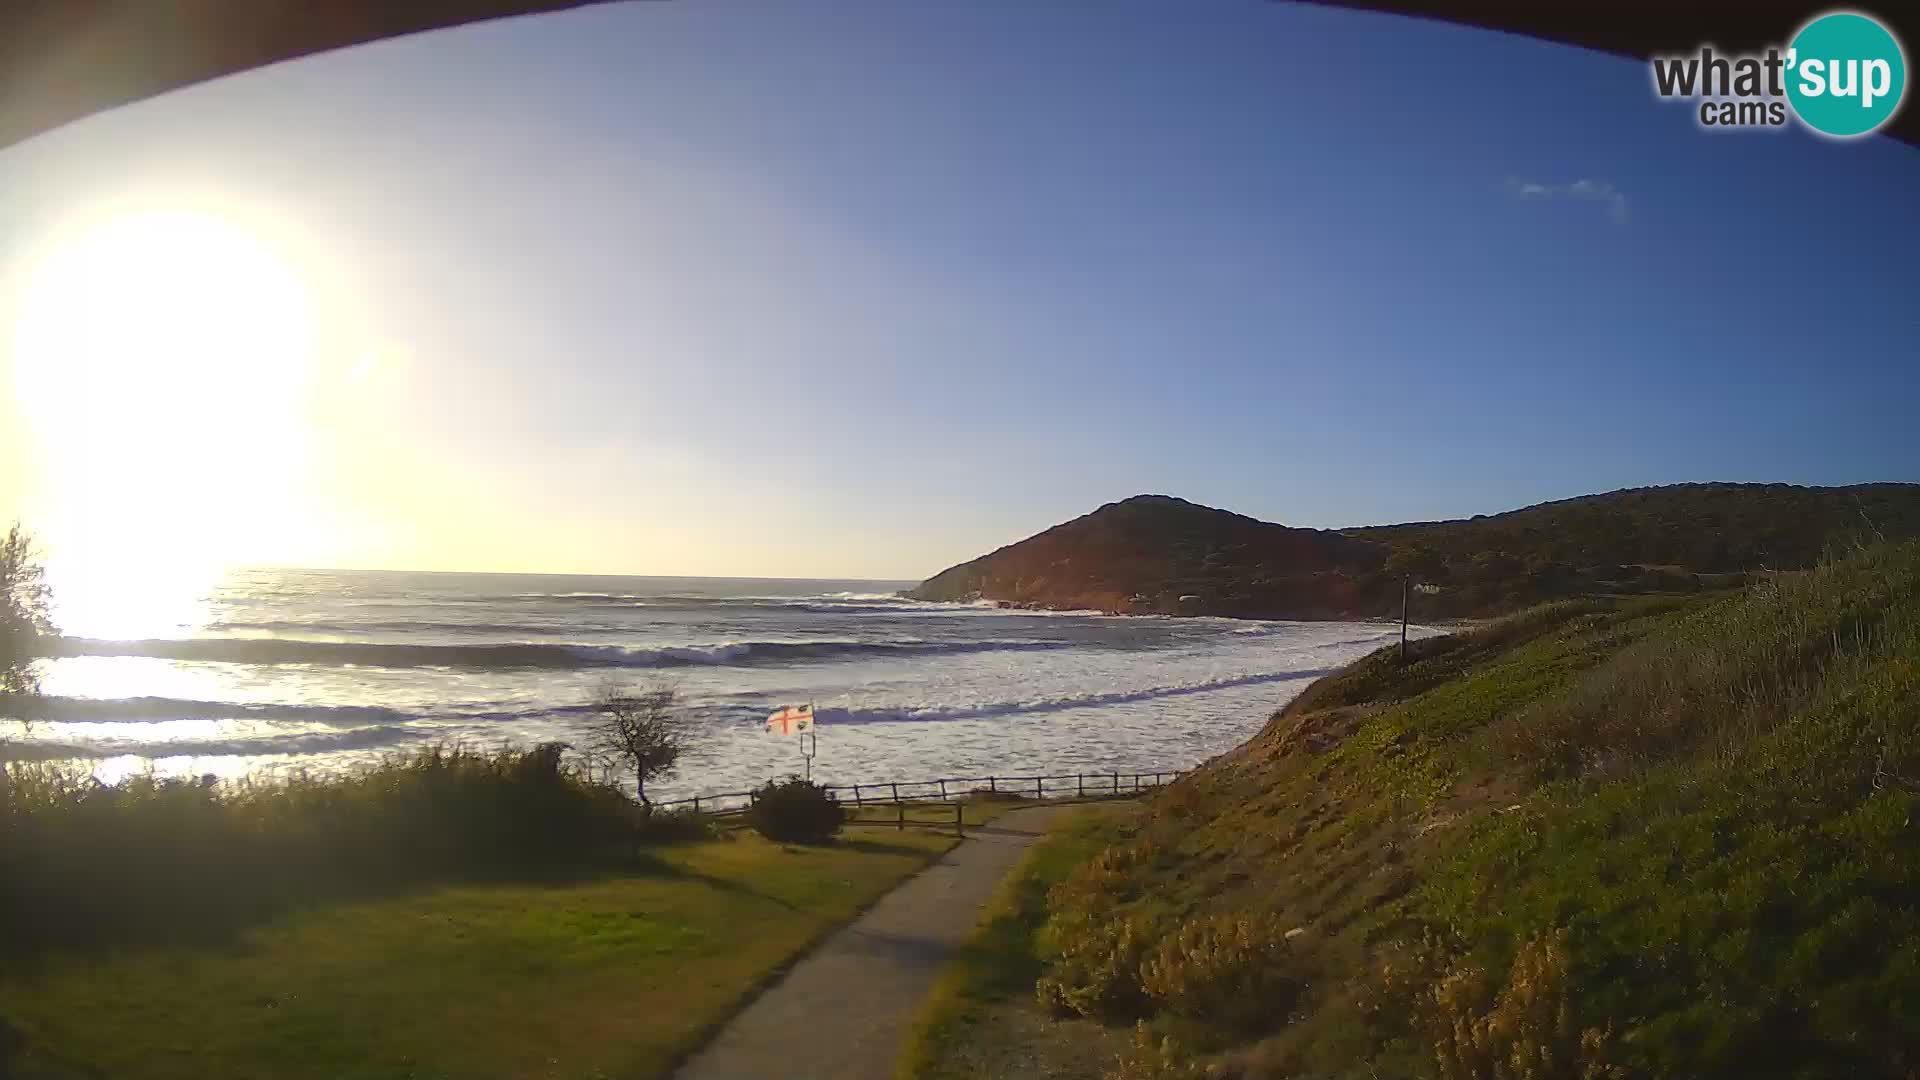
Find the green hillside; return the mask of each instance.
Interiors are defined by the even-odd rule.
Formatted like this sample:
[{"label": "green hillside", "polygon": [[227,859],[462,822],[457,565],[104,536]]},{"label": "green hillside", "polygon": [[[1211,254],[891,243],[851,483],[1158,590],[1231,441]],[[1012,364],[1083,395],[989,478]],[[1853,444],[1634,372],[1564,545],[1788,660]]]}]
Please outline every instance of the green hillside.
[{"label": "green hillside", "polygon": [[1387,571],[1450,586],[1439,602],[1449,611],[1481,612],[1505,610],[1547,598],[1585,594],[1682,590],[1716,584],[1719,577],[1753,571],[1805,569],[1833,550],[1865,543],[1920,537],[1920,484],[1879,484],[1820,488],[1778,484],[1685,484],[1584,496],[1471,519],[1345,530],[1348,535],[1379,543],[1388,550]]},{"label": "green hillside", "polygon": [[1470,632],[1420,641],[1407,667],[1383,651],[1315,684],[1246,745],[1175,784],[1052,889],[1032,947],[1043,966],[1037,998],[1059,1016],[1056,1039],[1139,1024],[1134,1045],[1109,1076],[1354,1077],[1915,1077],[1920,1056],[1920,543],[1877,547],[1804,574],[1769,579],[1730,595],[1558,602]]}]

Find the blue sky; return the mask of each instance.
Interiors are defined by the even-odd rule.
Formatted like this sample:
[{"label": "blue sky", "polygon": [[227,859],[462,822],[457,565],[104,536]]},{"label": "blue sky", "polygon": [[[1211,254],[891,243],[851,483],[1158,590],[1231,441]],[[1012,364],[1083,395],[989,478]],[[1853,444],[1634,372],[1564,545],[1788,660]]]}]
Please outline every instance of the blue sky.
[{"label": "blue sky", "polygon": [[[1644,65],[1538,41],[1414,20],[1272,3],[680,3],[616,5],[416,36],[252,72],[102,115],[0,153],[0,252],[44,252],[89,207],[182,200],[268,233],[315,299],[319,368],[360,389],[297,408],[307,456],[272,483],[298,510],[226,553],[239,561],[426,568],[917,578],[1118,497],[1160,491],[1294,525],[1337,526],[1470,515],[1624,486],[1713,479],[1826,483],[1920,479],[1920,307],[1910,254],[1920,243],[1920,151],[1881,138],[1839,144],[1792,132],[1713,133],[1696,128],[1686,106],[1656,101]],[[77,497],[44,467],[52,452],[0,436],[0,509],[36,522]],[[208,544],[232,532],[205,499],[180,527]],[[236,516],[248,495],[214,486]]]}]

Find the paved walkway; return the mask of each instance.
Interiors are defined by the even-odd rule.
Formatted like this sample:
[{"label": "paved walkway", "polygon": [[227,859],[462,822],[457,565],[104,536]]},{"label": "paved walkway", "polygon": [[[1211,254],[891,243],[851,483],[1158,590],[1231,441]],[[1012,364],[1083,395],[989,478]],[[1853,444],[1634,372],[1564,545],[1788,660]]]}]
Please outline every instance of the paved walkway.
[{"label": "paved walkway", "polygon": [[1026,849],[1066,807],[1034,807],[1010,811],[989,825],[968,830],[968,839],[879,901],[873,908],[823,943],[754,1001],[675,1074],[675,1080],[889,1080],[899,1048],[914,1017],[950,955],[976,923],[979,909]]}]

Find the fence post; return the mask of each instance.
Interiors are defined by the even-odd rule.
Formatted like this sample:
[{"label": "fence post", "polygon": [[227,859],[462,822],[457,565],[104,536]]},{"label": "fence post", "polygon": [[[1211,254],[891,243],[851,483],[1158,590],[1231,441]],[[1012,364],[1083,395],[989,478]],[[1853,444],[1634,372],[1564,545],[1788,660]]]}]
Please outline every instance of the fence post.
[{"label": "fence post", "polygon": [[855,783],[852,789],[857,807],[863,805],[861,795],[861,785]]},{"label": "fence post", "polygon": [[701,799],[699,795],[694,796],[692,801],[694,814],[698,816],[701,810]]},{"label": "fence post", "polygon": [[891,784],[894,801],[898,802],[900,800],[899,787],[898,782],[893,782]]},{"label": "fence post", "polygon": [[1076,774],[1077,788],[1077,796],[1084,798],[1085,794],[1085,786],[1084,784],[1085,774]]},{"label": "fence post", "polygon": [[990,792],[997,792],[997,778],[990,776],[989,779]]},{"label": "fence post", "polygon": [[965,805],[964,801],[957,801],[952,804],[955,808],[956,814],[955,818],[956,836],[964,839],[964,809]]},{"label": "fence post", "polygon": [[1035,796],[1036,800],[1040,800],[1044,798],[1043,791],[1043,777],[1036,776],[1035,781]]},{"label": "fence post", "polygon": [[905,812],[904,803],[896,801],[897,819],[897,831],[904,831],[905,823]]},{"label": "fence post", "polygon": [[1112,790],[1115,795],[1119,794],[1120,790],[1119,779],[1119,775],[1117,771],[1112,773]]},{"label": "fence post", "polygon": [[947,799],[947,793],[946,784],[947,782],[944,778],[939,780],[940,798],[943,801]]}]

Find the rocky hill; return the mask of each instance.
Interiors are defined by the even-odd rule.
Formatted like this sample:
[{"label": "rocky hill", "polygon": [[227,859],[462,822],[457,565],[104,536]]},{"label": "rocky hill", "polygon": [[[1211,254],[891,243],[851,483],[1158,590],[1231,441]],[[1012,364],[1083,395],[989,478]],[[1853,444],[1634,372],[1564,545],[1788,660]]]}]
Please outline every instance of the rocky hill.
[{"label": "rocky hill", "polygon": [[1822,488],[1775,484],[1690,484],[1626,490],[1552,502],[1487,517],[1330,531],[1287,527],[1161,495],[1143,495],[1112,504],[934,576],[908,594],[926,600],[988,599],[1043,608],[1287,618],[1377,617],[1398,614],[1402,582],[1410,579],[1439,589],[1416,598],[1416,618],[1492,615],[1557,597],[1694,591],[1738,582],[1750,573],[1808,568],[1826,554],[1869,543],[1920,536],[1920,484],[1880,484]]},{"label": "rocky hill", "polygon": [[1389,552],[1386,545],[1330,531],[1290,528],[1163,495],[1142,495],[1115,503],[938,574],[909,593],[925,600],[992,599],[1019,605],[1061,609],[1096,609],[1119,612],[1340,617],[1381,609],[1384,597],[1363,592],[1381,587],[1378,571]]}]

